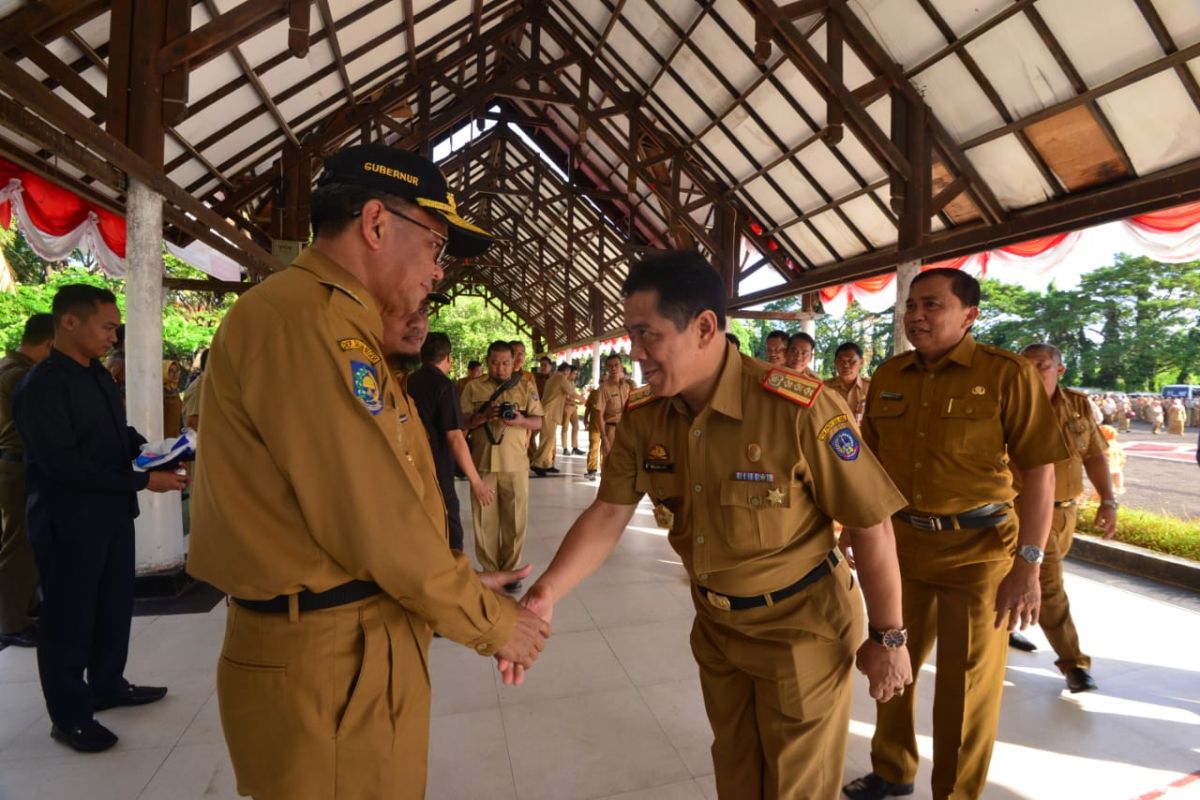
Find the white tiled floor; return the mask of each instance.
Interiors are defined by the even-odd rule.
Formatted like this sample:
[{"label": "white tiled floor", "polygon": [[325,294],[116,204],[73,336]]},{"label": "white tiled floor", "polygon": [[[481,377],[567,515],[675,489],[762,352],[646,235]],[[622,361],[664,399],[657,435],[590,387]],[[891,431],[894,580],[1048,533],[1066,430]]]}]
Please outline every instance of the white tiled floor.
[{"label": "white tiled floor", "polygon": [[[428,797],[440,799],[565,800],[588,797],[633,800],[695,800],[715,797],[708,751],[711,738],[687,641],[691,614],[687,585],[677,561],[647,510],[639,512],[609,563],[556,608],[554,638],[522,689],[501,686],[489,661],[447,641],[435,640],[431,658],[434,692]],[[1200,766],[1200,613],[1106,581],[1102,573],[1071,566],[1068,585],[1084,645],[1093,654],[1100,693],[1067,695],[1039,630],[1031,635],[1043,648],[1036,654],[1011,654],[1001,727],[986,798],[1132,800],[1160,789],[1164,800],[1198,800],[1200,780],[1171,788]],[[107,711],[99,717],[122,737],[117,749],[97,756],[75,755],[50,740],[32,651],[10,648],[0,652],[0,800],[193,800],[237,797],[216,711],[214,668],[223,630],[224,605],[208,614],[135,619],[128,676],[135,681],[170,685],[168,699],[147,708]],[[595,485],[568,476],[531,481],[534,497],[526,557],[541,571],[570,522],[594,495]],[[856,688],[847,778],[867,771],[874,710],[861,681]],[[928,798],[930,686],[920,685],[923,765],[915,798]],[[581,457],[559,460],[572,472],[582,472]]]}]

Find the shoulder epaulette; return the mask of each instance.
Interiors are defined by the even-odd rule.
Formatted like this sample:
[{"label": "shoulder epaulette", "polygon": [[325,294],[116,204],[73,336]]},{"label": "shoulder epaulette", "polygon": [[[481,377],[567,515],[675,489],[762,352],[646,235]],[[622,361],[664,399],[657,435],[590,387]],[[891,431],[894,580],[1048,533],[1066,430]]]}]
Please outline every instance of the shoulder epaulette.
[{"label": "shoulder epaulette", "polygon": [[977,342],[976,347],[992,355],[999,356],[1019,364],[1028,363],[1027,359],[1017,353],[998,346]]},{"label": "shoulder epaulette", "polygon": [[655,399],[650,386],[646,385],[631,391],[624,408],[628,411],[646,405]]},{"label": "shoulder epaulette", "polygon": [[804,407],[810,407],[813,403],[823,387],[822,382],[793,371],[776,367],[768,372],[762,384],[765,390],[776,394]]}]

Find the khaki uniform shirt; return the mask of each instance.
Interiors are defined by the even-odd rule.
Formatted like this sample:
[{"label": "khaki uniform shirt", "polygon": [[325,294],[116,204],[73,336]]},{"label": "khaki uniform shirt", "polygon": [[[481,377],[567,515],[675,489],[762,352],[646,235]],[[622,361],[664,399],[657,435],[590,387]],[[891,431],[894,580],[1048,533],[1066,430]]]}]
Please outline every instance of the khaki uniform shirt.
[{"label": "khaki uniform shirt", "polygon": [[598,389],[593,389],[588,396],[584,404],[585,408],[584,419],[587,430],[592,433],[601,433],[603,428],[603,423],[598,407],[603,393]]},{"label": "khaki uniform shirt", "polygon": [[841,395],[855,416],[856,420],[861,423],[864,412],[870,384],[870,380],[861,376],[861,373],[853,383],[848,388],[838,375],[824,382],[826,387],[835,391]]},{"label": "khaki uniform shirt", "polygon": [[860,445],[858,430],[840,397],[790,371],[741,355],[730,343],[711,402],[693,419],[680,397],[647,399],[649,388],[639,389],[631,402],[604,467],[598,500],[629,506],[648,493],[656,505],[659,525],[670,528],[669,540],[694,582],[725,595],[750,596],[787,587],[818,565],[835,545],[832,518],[854,527],[870,527],[904,506],[904,501],[870,451]]},{"label": "khaki uniform shirt", "polygon": [[[499,420],[487,424],[473,431],[470,438],[473,462],[480,472],[524,472],[529,470],[529,457],[527,452],[529,433],[525,428],[507,426]],[[511,402],[528,417],[541,417],[545,412],[531,381],[522,380],[499,396],[494,403]],[[473,416],[501,384],[487,376],[468,383],[461,398],[461,406],[465,417]],[[489,427],[498,444],[493,446],[483,427]]]},{"label": "khaki uniform shirt", "polygon": [[540,399],[544,408],[553,403],[561,401],[565,404],[567,398],[573,396],[574,388],[569,379],[561,373],[556,373],[548,377]]},{"label": "khaki uniform shirt", "polygon": [[13,350],[9,352],[6,358],[0,361],[0,450],[23,455],[24,447],[17,430],[12,413],[14,392],[19,384],[34,366],[33,360],[21,352]]},{"label": "khaki uniform shirt", "polygon": [[200,404],[205,376],[205,372],[201,372],[191,383],[183,394],[182,417],[185,422],[191,416],[199,416],[200,412]]},{"label": "khaki uniform shirt", "polygon": [[1090,404],[1086,395],[1060,386],[1050,400],[1070,456],[1055,463],[1055,501],[1074,500],[1083,493],[1083,459],[1106,453],[1106,445],[1090,412]]},{"label": "khaki uniform shirt", "polygon": [[597,401],[597,409],[605,425],[614,424],[621,422],[624,409],[632,390],[631,385],[623,379],[614,384],[605,378],[596,391],[600,396]]},{"label": "khaki uniform shirt", "polygon": [[[243,295],[225,317],[212,343],[203,395],[196,478],[191,502],[192,524],[188,572],[237,597],[262,600],[307,589],[320,593],[353,579],[374,581],[410,613],[430,623],[443,635],[489,655],[508,640],[516,625],[516,605],[483,587],[467,558],[446,548],[445,518],[425,503],[426,482],[434,482],[434,475],[420,473],[415,437],[419,423],[401,424],[398,393],[377,345],[383,335],[380,314],[367,290],[333,261],[309,248],[288,268]],[[301,384],[280,403],[277,376],[293,375]]]},{"label": "khaki uniform shirt", "polygon": [[914,350],[886,361],[872,377],[862,431],[867,445],[874,451],[914,511],[937,515],[961,513],[990,503],[1010,502],[1015,496],[1008,464],[1009,458],[1024,469],[1058,461],[1068,456],[1048,398],[1031,363],[1010,351],[977,343],[969,334],[929,371],[923,368]]}]

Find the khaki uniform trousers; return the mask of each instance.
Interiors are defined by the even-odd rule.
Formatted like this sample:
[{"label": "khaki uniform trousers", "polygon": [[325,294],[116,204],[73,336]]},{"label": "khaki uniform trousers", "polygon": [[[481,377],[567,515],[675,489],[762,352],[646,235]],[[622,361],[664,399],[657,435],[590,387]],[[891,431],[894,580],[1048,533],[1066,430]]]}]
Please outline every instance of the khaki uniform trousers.
[{"label": "khaki uniform trousers", "polygon": [[528,518],[529,472],[481,472],[481,479],[496,492],[496,500],[486,507],[481,505],[472,492],[472,504],[476,558],[483,571],[512,570],[519,565],[526,536]]},{"label": "khaki uniform trousers", "polygon": [[1072,668],[1091,669],[1091,658],[1081,651],[1078,634],[1071,616],[1069,600],[1063,584],[1063,561],[1071,547],[1076,526],[1076,505],[1054,509],[1051,528],[1040,573],[1040,581],[1042,596],[1038,622],[1058,657],[1055,664],[1063,673]]},{"label": "khaki uniform trousers", "polygon": [[575,405],[565,405],[563,411],[561,434],[561,447],[565,449],[578,450],[580,422],[578,412],[578,404]]},{"label": "khaki uniform trousers", "polygon": [[355,800],[386,797],[420,800],[425,794],[431,694],[426,660],[432,630],[384,594],[354,603],[299,615],[257,613],[229,604],[225,638],[217,674],[217,691],[222,725],[235,772],[238,792],[262,800]]},{"label": "khaki uniform trousers", "polygon": [[545,406],[543,415],[539,442],[532,459],[532,465],[541,468],[548,468],[553,466],[557,452],[556,447],[557,438],[556,429],[562,420],[563,408],[562,400],[558,399]]},{"label": "khaki uniform trousers", "polygon": [[596,472],[602,465],[602,433],[598,430],[588,428],[588,435],[589,445],[587,453],[587,464],[586,468],[588,472]]},{"label": "khaki uniform trousers", "polygon": [[26,488],[23,464],[0,460],[0,633],[11,634],[20,633],[34,624],[28,613],[34,603],[38,577],[33,551],[27,536],[26,509]]},{"label": "khaki uniform trousers", "polygon": [[[929,532],[914,529],[897,517],[894,521],[902,585],[903,618],[907,629],[914,681],[936,642],[938,647],[933,716],[933,746],[932,795],[935,800],[971,800],[982,796],[999,721],[1008,643],[1007,630],[994,628],[996,590],[1011,567],[1017,532],[1015,516],[1010,512],[1007,522],[990,529]],[[901,696],[877,705],[877,726],[872,742],[872,770],[890,783],[913,783],[918,765],[915,717],[917,692],[915,684]]]},{"label": "khaki uniform trousers", "polygon": [[854,657],[863,636],[862,599],[844,559],[831,574],[774,606],[738,611],[719,611],[693,588],[697,615],[691,635],[692,650],[699,666],[701,688],[714,739],[712,753],[718,796],[723,800],[835,800],[840,794],[850,719]]}]

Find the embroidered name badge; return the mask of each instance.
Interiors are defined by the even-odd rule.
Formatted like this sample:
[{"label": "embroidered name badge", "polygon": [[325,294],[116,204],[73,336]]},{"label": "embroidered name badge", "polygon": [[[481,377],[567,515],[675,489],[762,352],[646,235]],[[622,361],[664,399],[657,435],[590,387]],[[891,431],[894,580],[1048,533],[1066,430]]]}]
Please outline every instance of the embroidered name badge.
[{"label": "embroidered name badge", "polygon": [[675,469],[675,464],[670,459],[669,454],[664,445],[660,444],[654,444],[648,449],[643,465],[643,470],[647,472],[672,473]]},{"label": "embroidered name badge", "polygon": [[350,363],[354,395],[360,399],[371,414],[376,416],[383,408],[380,383],[374,367],[370,364],[355,360]]},{"label": "embroidered name badge", "polygon": [[903,399],[904,395],[902,393],[890,392],[885,391],[880,393],[880,398],[884,400],[899,400]]},{"label": "embroidered name badge", "polygon": [[347,338],[338,341],[338,346],[342,352],[349,352],[353,350],[357,350],[362,352],[365,358],[372,364],[378,364],[382,359],[378,352],[364,341],[358,338]]}]

